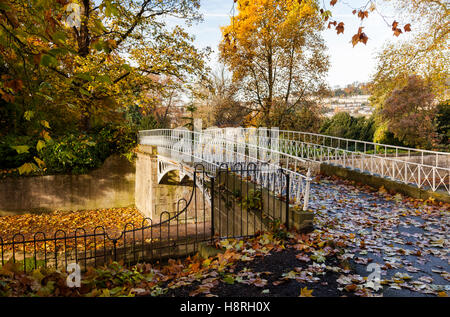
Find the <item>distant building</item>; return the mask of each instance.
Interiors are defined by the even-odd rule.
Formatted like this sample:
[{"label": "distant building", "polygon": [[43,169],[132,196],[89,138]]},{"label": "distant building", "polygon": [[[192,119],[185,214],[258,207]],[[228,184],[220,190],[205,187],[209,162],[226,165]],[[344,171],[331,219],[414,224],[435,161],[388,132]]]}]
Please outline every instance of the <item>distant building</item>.
[{"label": "distant building", "polygon": [[372,115],[374,109],[370,105],[368,99],[371,96],[367,95],[356,95],[354,96],[341,96],[325,98],[323,99],[324,109],[325,109],[324,114],[327,117],[332,117],[335,113],[342,112],[346,112],[353,116],[363,116],[367,117]]}]

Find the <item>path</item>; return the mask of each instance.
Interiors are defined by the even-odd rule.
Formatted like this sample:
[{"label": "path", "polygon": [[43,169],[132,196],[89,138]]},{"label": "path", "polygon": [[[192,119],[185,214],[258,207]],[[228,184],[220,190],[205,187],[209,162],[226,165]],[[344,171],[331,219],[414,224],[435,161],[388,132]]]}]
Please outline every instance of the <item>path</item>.
[{"label": "path", "polygon": [[350,182],[341,180],[333,180],[329,178],[322,178],[321,180],[312,182],[310,208],[316,211],[317,226],[320,233],[325,235],[330,234],[334,240],[346,244],[347,250],[346,255],[354,266],[357,274],[363,277],[371,274],[367,270],[367,266],[370,262],[381,264],[381,279],[384,285],[383,290],[378,291],[385,296],[425,296],[433,291],[450,290],[450,282],[448,249],[449,245],[448,235],[450,224],[450,205],[437,205],[431,206],[399,195],[393,196],[381,191],[376,192],[367,187],[355,186]]}]

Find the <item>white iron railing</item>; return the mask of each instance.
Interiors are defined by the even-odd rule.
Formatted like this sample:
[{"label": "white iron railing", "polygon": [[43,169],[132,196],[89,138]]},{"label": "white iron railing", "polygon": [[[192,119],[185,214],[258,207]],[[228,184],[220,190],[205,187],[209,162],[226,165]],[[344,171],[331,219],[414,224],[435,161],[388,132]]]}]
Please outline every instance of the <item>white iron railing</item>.
[{"label": "white iron railing", "polygon": [[309,162],[316,162],[332,164],[386,178],[434,191],[441,190],[450,194],[450,153],[423,150],[329,136],[312,133],[262,128],[231,128],[219,129],[206,129],[199,132],[191,132],[187,130],[168,129],[140,131],[140,139],[153,137],[153,145],[165,146],[184,133],[186,140],[191,139],[193,144],[198,144],[203,140],[202,146],[205,147],[205,139],[209,140],[207,145],[222,149],[223,157],[215,157],[216,161],[226,161],[226,155],[231,155],[233,148],[239,153],[245,153],[251,159],[261,162],[268,162],[276,166],[281,166],[284,170],[300,174],[300,170]]},{"label": "white iron railing", "polygon": [[305,160],[276,150],[276,142],[259,146],[255,141],[253,131],[247,135],[237,133],[245,130],[228,130],[228,135],[221,129],[213,129],[200,132],[193,132],[186,129],[161,129],[157,130],[140,131],[139,138],[139,144],[158,146],[159,159],[167,162],[171,159],[190,164],[192,167],[197,163],[202,163],[209,172],[215,172],[227,164],[233,165],[240,164],[253,164],[258,167],[252,180],[271,191],[276,195],[285,196],[287,183],[282,182],[281,175],[275,176],[278,171],[289,176],[289,199],[291,203],[299,205],[303,202],[303,209],[307,210],[309,199],[309,184],[311,180],[309,171],[304,175],[300,173],[300,168],[309,162]]}]

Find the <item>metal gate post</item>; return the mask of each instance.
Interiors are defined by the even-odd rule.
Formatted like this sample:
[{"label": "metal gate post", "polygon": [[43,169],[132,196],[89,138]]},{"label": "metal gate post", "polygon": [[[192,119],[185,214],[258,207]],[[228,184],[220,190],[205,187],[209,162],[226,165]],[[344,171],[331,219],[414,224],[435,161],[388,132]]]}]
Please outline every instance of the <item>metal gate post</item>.
[{"label": "metal gate post", "polygon": [[290,172],[286,173],[286,210],[285,209],[286,217],[286,229],[289,229],[289,212],[290,192],[290,177],[289,173]]},{"label": "metal gate post", "polygon": [[215,176],[211,177],[211,193],[210,198],[211,196],[211,202],[210,207],[211,205],[211,240],[215,239],[214,238],[215,231],[214,224],[214,207],[215,209],[214,202],[214,192],[215,180]]}]

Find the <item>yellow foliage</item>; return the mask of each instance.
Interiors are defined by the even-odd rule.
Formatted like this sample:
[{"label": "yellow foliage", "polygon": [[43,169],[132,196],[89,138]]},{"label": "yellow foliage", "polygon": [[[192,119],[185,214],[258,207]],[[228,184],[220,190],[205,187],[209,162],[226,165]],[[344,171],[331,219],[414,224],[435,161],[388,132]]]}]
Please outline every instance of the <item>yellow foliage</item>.
[{"label": "yellow foliage", "polygon": [[[284,1],[272,0],[256,0],[252,1],[238,0],[237,5],[239,14],[230,18],[230,25],[221,28],[222,38],[219,48],[221,61],[230,68],[233,74],[233,81],[239,84],[244,95],[257,113],[250,114],[247,121],[248,125],[259,125],[263,120],[265,125],[281,124],[280,118],[286,117],[288,111],[294,111],[304,95],[310,94],[315,95],[322,87],[322,80],[328,68],[328,58],[324,52],[325,46],[319,32],[324,28],[324,20],[320,13],[318,3],[314,0],[288,0]],[[292,103],[293,98],[298,99]]]}]

